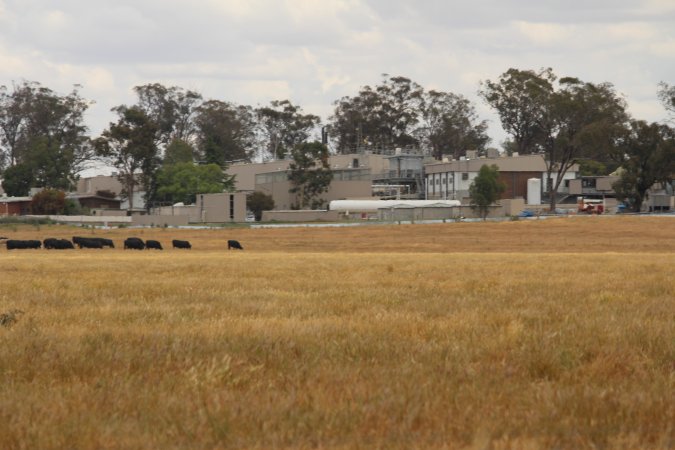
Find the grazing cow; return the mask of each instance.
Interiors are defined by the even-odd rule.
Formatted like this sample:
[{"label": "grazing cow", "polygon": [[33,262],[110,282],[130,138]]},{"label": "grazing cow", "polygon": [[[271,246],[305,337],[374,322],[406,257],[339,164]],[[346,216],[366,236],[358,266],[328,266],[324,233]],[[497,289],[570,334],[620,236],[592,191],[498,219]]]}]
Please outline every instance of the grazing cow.
[{"label": "grazing cow", "polygon": [[100,238],[91,238],[74,236],[72,240],[80,249],[89,248],[102,249],[103,245],[99,239]]},{"label": "grazing cow", "polygon": [[240,243],[236,240],[228,240],[227,242],[228,246],[228,250],[232,249],[236,249],[243,250],[243,248]]},{"label": "grazing cow", "polygon": [[103,238],[92,238],[98,240],[103,245],[101,246],[106,247],[115,248],[114,243],[111,239]]},{"label": "grazing cow", "polygon": [[109,247],[114,248],[114,242],[110,239],[94,237],[82,237],[74,236],[72,240],[80,249],[85,248],[98,248]]},{"label": "grazing cow", "polygon": [[59,250],[68,249],[74,249],[73,243],[66,239],[47,238],[43,242],[43,247],[46,249],[55,249]]},{"label": "grazing cow", "polygon": [[183,240],[172,240],[172,242],[173,248],[184,249],[191,249],[191,245],[189,241]]},{"label": "grazing cow", "polygon": [[141,250],[145,249],[145,243],[142,239],[135,237],[130,237],[124,240],[124,249],[132,249]]},{"label": "grazing cow", "polygon": [[6,241],[7,250],[20,249],[37,249],[41,248],[42,244],[39,240],[15,240],[11,239]]},{"label": "grazing cow", "polygon": [[146,245],[146,249],[152,249],[163,250],[162,246],[160,242],[156,240],[146,240],[145,245]]}]

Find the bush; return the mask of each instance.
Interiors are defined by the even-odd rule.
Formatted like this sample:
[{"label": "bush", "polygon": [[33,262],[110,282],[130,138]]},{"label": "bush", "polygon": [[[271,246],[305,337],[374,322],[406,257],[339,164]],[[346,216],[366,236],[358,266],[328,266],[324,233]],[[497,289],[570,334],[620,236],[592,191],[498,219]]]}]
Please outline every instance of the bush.
[{"label": "bush", "polygon": [[40,214],[51,215],[62,214],[64,213],[66,204],[65,193],[62,191],[50,189],[46,189],[32,196],[31,209],[34,214]]}]

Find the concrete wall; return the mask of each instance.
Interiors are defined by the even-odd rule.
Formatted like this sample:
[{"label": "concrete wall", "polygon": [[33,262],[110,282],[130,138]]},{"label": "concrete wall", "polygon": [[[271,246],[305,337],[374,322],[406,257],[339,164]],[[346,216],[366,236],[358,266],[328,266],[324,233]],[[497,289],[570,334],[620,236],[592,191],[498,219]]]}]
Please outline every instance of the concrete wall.
[{"label": "concrete wall", "polygon": [[244,222],[246,218],[246,193],[241,192],[237,193],[225,193],[203,194],[198,194],[196,205],[200,213],[203,222],[214,223],[237,222]]},{"label": "concrete wall", "polygon": [[263,211],[262,221],[301,222],[326,221],[336,221],[339,219],[339,215],[337,211],[313,210],[291,210],[287,211]]},{"label": "concrete wall", "polygon": [[152,211],[157,215],[165,217],[185,217],[178,220],[193,223],[213,223],[244,222],[246,218],[246,194],[242,192],[237,193],[224,193],[202,194],[197,194],[197,201],[195,205],[177,206],[167,206],[156,208]]},{"label": "concrete wall", "polygon": [[[362,180],[340,181],[335,180],[331,182],[329,190],[320,197],[326,201],[326,204],[332,200],[351,198],[370,198],[372,191],[372,182],[369,180]],[[273,196],[275,204],[275,210],[290,210],[295,201],[295,195],[290,193],[291,184],[286,180],[272,183],[265,183],[257,185],[255,189]]]},{"label": "concrete wall", "polygon": [[184,226],[188,225],[188,216],[184,215],[180,216],[156,215],[137,215],[130,216],[132,226],[154,226],[158,227],[173,226]]}]

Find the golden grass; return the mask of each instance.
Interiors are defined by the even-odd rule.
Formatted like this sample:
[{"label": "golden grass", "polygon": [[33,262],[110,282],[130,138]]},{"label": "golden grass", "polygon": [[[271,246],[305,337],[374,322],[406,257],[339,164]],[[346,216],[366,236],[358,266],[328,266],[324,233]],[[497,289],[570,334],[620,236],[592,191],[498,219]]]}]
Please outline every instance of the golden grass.
[{"label": "golden grass", "polygon": [[[576,218],[528,222],[283,230],[96,230],[94,234],[120,240],[131,235],[159,239],[167,246],[172,238],[191,239],[194,250],[124,251],[120,249],[60,251],[0,251],[0,311],[23,310],[15,325],[0,328],[0,448],[41,448],[496,448],[672,448],[675,444],[675,222],[666,218]],[[79,228],[39,227],[0,228],[0,235],[22,239],[92,233]],[[247,250],[228,252],[223,244],[227,238],[238,238]]]}]

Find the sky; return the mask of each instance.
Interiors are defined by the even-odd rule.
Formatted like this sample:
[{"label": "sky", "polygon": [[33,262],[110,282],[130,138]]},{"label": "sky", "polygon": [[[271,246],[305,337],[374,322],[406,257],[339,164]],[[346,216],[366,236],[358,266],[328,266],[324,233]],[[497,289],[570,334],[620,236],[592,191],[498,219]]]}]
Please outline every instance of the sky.
[{"label": "sky", "polygon": [[498,146],[506,137],[497,117],[477,95],[481,81],[496,79],[509,68],[537,70],[549,66],[557,76],[572,76],[588,82],[611,82],[624,97],[634,118],[662,122],[667,115],[656,94],[659,81],[675,84],[675,0],[287,0],[0,0],[0,85],[33,80],[65,96],[78,83],[81,97],[95,102],[86,113],[86,121],[94,137],[116,119],[110,108],[136,102],[132,87],[155,82],[200,92],[204,97],[257,107],[285,98],[327,122],[338,98],[357,95],[361,87],[381,84],[383,74],[408,77],[425,88],[460,94],[472,101],[481,119],[488,120],[492,146]]}]

